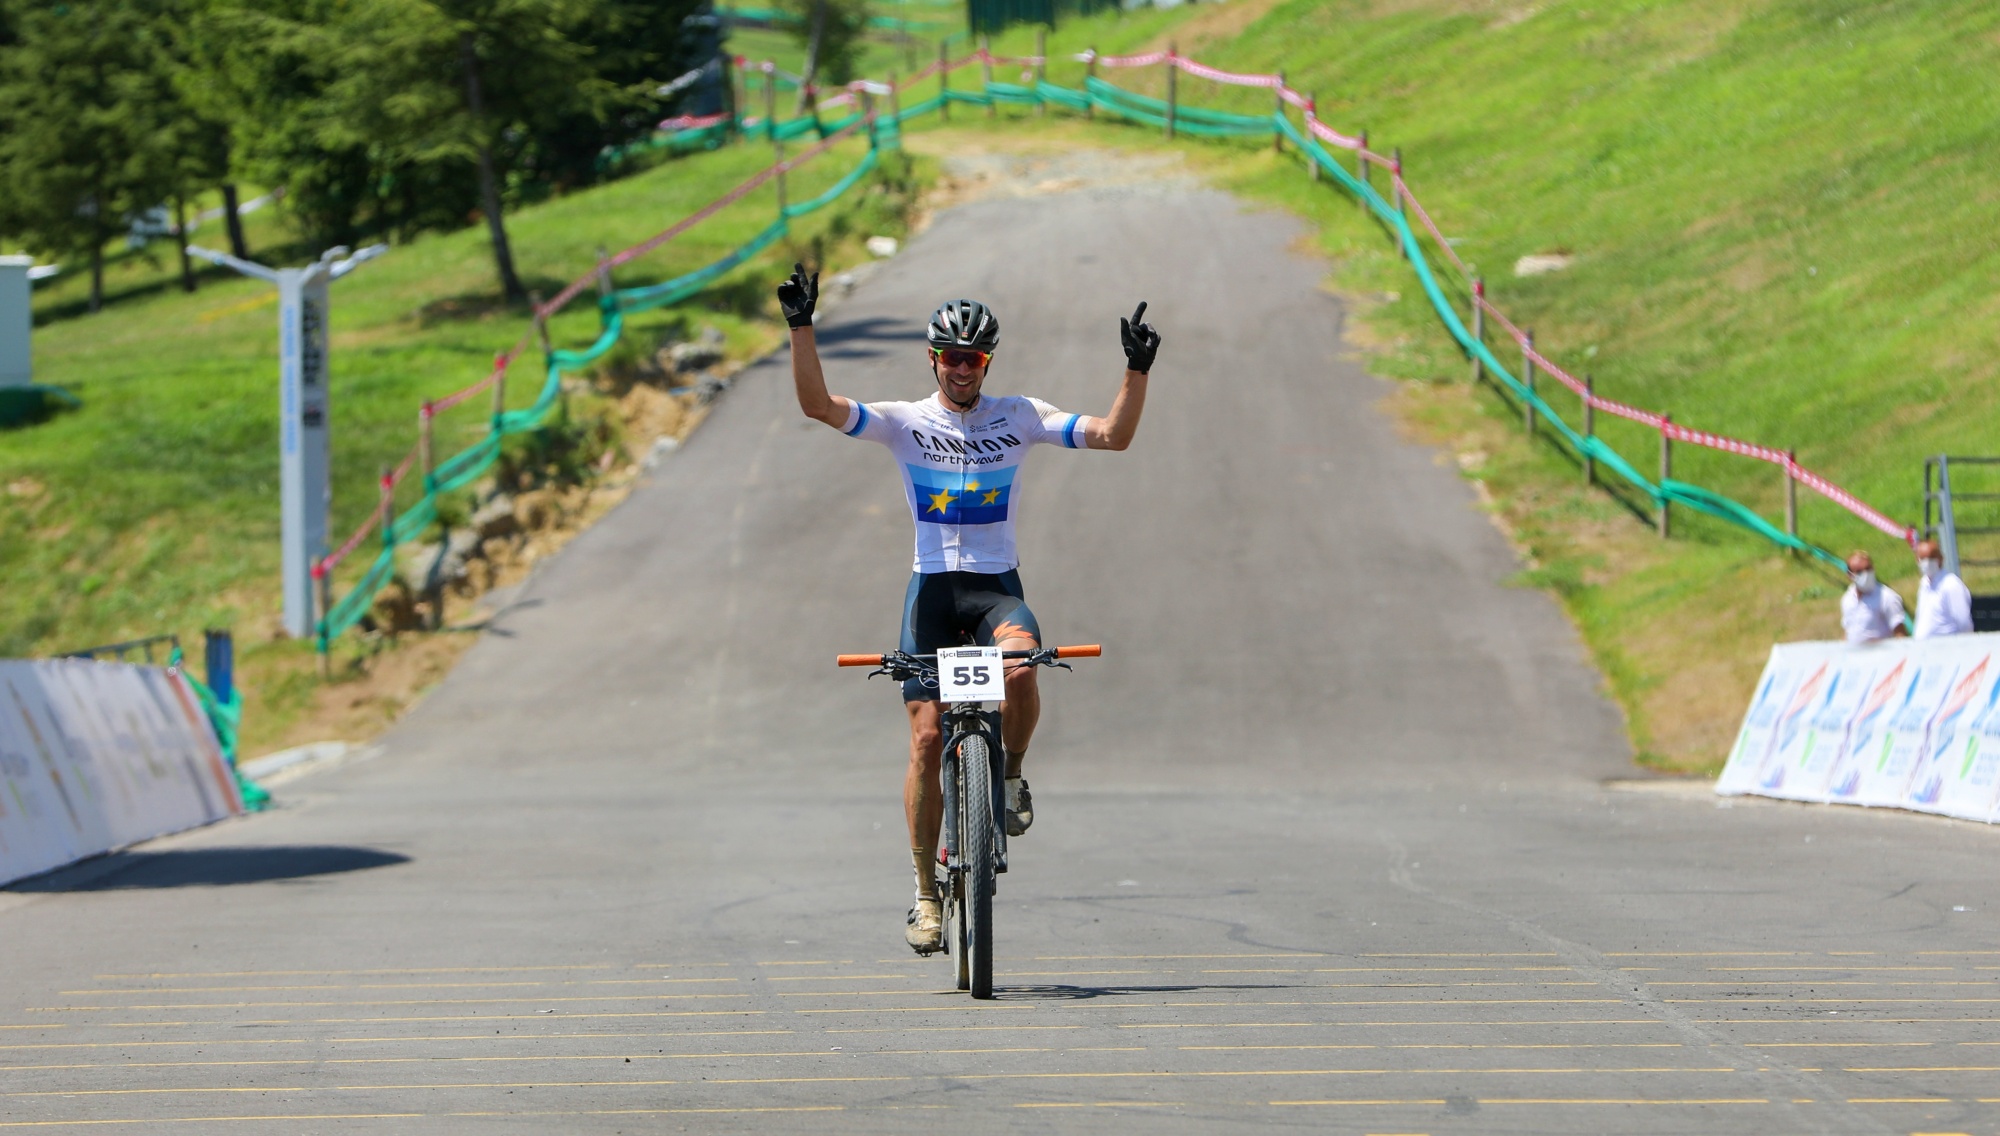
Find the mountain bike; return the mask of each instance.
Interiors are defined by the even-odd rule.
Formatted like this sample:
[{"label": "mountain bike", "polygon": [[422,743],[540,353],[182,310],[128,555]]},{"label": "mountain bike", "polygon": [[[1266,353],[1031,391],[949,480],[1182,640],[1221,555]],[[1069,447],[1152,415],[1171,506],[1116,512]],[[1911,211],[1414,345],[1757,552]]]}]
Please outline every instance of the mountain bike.
[{"label": "mountain bike", "polygon": [[993,904],[998,875],[1008,870],[1000,706],[1004,696],[1004,671],[1009,665],[1071,668],[1060,659],[1101,656],[1099,645],[1004,651],[990,647],[944,648],[935,654],[917,655],[900,652],[839,655],[838,666],[875,666],[869,677],[884,675],[900,682],[915,679],[940,693],[941,723],[945,738],[940,769],[944,806],[938,885],[946,913],[945,942],[956,960],[957,988],[980,1000],[992,998],[993,949]]}]

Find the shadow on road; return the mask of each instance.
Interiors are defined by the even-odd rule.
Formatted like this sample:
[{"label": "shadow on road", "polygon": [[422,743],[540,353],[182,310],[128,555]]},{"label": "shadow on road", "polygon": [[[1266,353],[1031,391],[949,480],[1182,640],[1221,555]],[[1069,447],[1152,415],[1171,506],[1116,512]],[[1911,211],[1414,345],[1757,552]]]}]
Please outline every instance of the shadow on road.
[{"label": "shadow on road", "polygon": [[924,333],[924,323],[905,319],[877,318],[838,323],[815,332],[819,353],[824,358],[848,360],[874,358],[891,354],[887,344],[911,345],[921,341]]},{"label": "shadow on road", "polygon": [[230,885],[288,880],[369,869],[408,862],[408,856],[369,848],[337,845],[279,846],[117,852],[76,866],[12,885],[7,890],[32,893],[75,892]]},{"label": "shadow on road", "polygon": [[1304,988],[1297,984],[1197,984],[1163,985],[1082,986],[1062,984],[1056,985],[995,986],[995,1000],[1089,1000],[1098,998],[1157,994],[1232,991],[1289,990]]}]

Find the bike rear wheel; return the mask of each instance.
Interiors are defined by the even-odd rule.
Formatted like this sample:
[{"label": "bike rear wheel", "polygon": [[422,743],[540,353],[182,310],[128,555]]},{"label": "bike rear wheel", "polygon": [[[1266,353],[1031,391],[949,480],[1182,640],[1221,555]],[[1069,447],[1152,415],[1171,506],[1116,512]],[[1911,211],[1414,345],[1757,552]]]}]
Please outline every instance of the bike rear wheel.
[{"label": "bike rear wheel", "polygon": [[964,899],[964,949],[962,955],[969,973],[971,997],[982,999],[992,998],[992,963],[993,901],[997,863],[993,767],[986,738],[972,733],[961,739],[958,764],[962,795],[958,818],[962,832],[960,851],[963,868],[960,881]]}]

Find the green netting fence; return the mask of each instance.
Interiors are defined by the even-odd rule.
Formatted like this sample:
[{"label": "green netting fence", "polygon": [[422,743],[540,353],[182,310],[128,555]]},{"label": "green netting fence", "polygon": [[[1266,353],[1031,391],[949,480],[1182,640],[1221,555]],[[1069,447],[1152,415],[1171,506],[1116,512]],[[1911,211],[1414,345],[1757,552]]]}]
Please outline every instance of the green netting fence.
[{"label": "green netting fence", "polygon": [[[423,477],[424,494],[402,514],[388,514],[388,492],[402,471],[385,479],[383,510],[314,571],[322,579],[380,523],[381,551],[340,601],[328,604],[318,626],[319,650],[357,623],[395,574],[394,548],[417,538],[437,519],[437,496],[470,486],[497,461],[503,437],[539,427],[558,402],[562,373],[587,365],[612,350],[624,333],[626,314],[670,305],[694,296],[783,237],[790,221],[834,203],[877,167],[882,149],[899,145],[903,123],[957,103],[991,107],[1001,104],[1052,106],[1080,113],[1104,112],[1129,121],[1199,137],[1282,137],[1318,172],[1349,193],[1390,230],[1445,331],[1495,385],[1536,415],[1575,456],[1617,476],[1662,511],[1676,505],[1735,524],[1772,542],[1836,566],[1842,563],[1832,552],[1775,525],[1730,497],[1669,477],[1650,479],[1592,430],[1571,427],[1537,389],[1502,362],[1447,297],[1408,213],[1414,210],[1441,254],[1457,264],[1457,258],[1401,178],[1400,162],[1369,151],[1365,140],[1340,135],[1315,119],[1310,98],[1284,87],[1278,76],[1234,76],[1166,52],[1120,59],[1088,57],[1093,67],[1165,64],[1204,78],[1275,89],[1278,106],[1268,114],[1246,114],[1195,107],[1132,92],[1090,73],[1079,90],[1039,78],[1045,59],[999,60],[984,51],[927,68],[895,88],[863,83],[785,123],[736,116],[667,134],[661,146],[742,137],[782,143],[813,132],[823,141],[799,156],[771,167],[669,230],[607,262],[613,264],[652,249],[778,174],[811,159],[854,130],[865,130],[871,146],[855,167],[819,196],[783,207],[771,224],[716,262],[657,284],[604,291],[598,301],[602,331],[588,347],[548,351],[543,384],[532,406],[495,413],[483,440],[444,460]],[[1788,478],[1795,478],[1884,532],[1914,540],[1914,532],[1799,464],[1790,454],[1680,427],[1666,417],[1598,397],[1538,354],[1511,324],[1506,324],[1529,359],[1600,408],[1659,429],[1663,437],[1783,464]],[[950,71],[998,62],[1033,64],[1038,76],[1032,86],[983,81],[976,91],[945,87]],[[898,94],[934,75],[941,81],[938,94],[905,107],[896,104]],[[1394,201],[1385,199],[1368,176],[1370,164],[1389,171]],[[557,310],[584,289],[586,276],[540,310],[542,317]],[[1504,320],[1473,283],[1472,311]],[[1323,138],[1356,154],[1351,172],[1322,145]],[[829,121],[820,112],[842,102],[860,107]],[[441,408],[483,389],[483,382],[435,405]],[[873,92],[890,91],[888,109],[868,104]],[[1287,103],[1302,110],[1303,128],[1282,110]],[[745,71],[782,83],[774,68]]]}]

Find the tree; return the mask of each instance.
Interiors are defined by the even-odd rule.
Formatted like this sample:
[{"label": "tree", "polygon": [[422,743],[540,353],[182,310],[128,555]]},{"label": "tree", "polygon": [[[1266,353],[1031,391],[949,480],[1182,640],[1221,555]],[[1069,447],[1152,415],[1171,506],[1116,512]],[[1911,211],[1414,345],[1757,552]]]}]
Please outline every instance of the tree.
[{"label": "tree", "polygon": [[805,45],[804,84],[801,89],[801,107],[809,91],[822,81],[841,86],[855,78],[868,19],[867,0],[788,0],[789,9],[799,17],[792,25],[793,34]]},{"label": "tree", "polygon": [[357,0],[338,28],[339,53],[326,98],[336,112],[321,137],[327,142],[368,144],[399,160],[425,166],[470,164],[476,175],[478,205],[488,228],[499,282],[509,301],[525,300],[505,227],[502,186],[527,137],[569,113],[597,114],[613,89],[589,67],[589,50],[566,34],[577,24],[579,0]]},{"label": "tree", "polygon": [[91,271],[90,311],[102,308],[104,246],[124,229],[126,218],[169,198],[177,187],[169,154],[176,98],[161,63],[157,16],[137,0],[87,0],[17,12],[13,30],[19,41],[0,54],[0,184],[8,228],[36,252],[89,260]]}]

